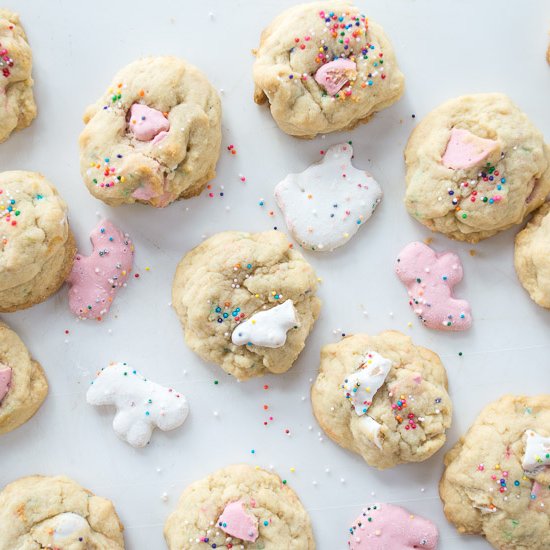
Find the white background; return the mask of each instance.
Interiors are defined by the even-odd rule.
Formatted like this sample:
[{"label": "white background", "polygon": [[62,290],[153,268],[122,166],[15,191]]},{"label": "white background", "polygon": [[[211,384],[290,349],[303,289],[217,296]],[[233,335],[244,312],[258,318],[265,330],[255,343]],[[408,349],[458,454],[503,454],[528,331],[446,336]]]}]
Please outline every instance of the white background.
[{"label": "white background", "polygon": [[[68,311],[66,287],[44,304],[3,318],[15,328],[47,372],[51,391],[45,405],[29,423],[0,439],[0,487],[21,476],[36,474],[67,474],[97,494],[113,499],[125,527],[127,548],[137,550],[165,549],[161,527],[186,485],[220,467],[240,461],[275,469],[298,493],[311,516],[319,550],[345,549],[348,528],[363,506],[373,501],[397,503],[437,522],[443,550],[489,548],[479,537],[460,537],[445,520],[436,487],[442,471],[443,450],[424,463],[379,472],[320,434],[310,408],[309,389],[317,370],[320,347],[346,333],[399,329],[440,354],[447,368],[455,411],[446,449],[464,432],[485,404],[507,392],[534,394],[549,389],[549,312],[535,306],[518,282],[513,267],[513,229],[475,246],[457,243],[435,234],[434,247],[459,252],[466,275],[456,294],[471,301],[474,317],[473,329],[461,334],[435,332],[421,327],[408,306],[406,292],[393,273],[394,258],[408,241],[426,238],[430,233],[407,215],[403,205],[404,183],[403,149],[414,123],[446,99],[470,92],[497,91],[508,93],[550,139],[550,69],[544,59],[550,24],[550,3],[542,1],[375,0],[358,2],[370,17],[384,26],[393,43],[406,81],[406,93],[399,103],[353,131],[310,141],[297,140],[280,132],[266,109],[252,103],[251,49],[258,45],[260,30],[291,1],[224,0],[138,2],[105,0],[91,2],[8,0],[8,7],[20,13],[34,53],[35,94],[40,114],[32,126],[0,145],[0,170],[24,169],[42,172],[56,185],[69,205],[71,225],[84,252],[89,253],[88,234],[103,214],[132,235],[137,249],[135,271],[141,276],[120,293],[106,321],[78,322]],[[257,231],[283,226],[272,197],[273,186],[289,172],[300,171],[319,158],[319,150],[351,138],[357,167],[369,169],[383,186],[384,199],[371,220],[348,245],[329,255],[305,254],[323,280],[319,292],[325,306],[304,351],[290,373],[238,383],[215,366],[203,363],[185,346],[178,320],[170,307],[172,275],[181,256],[207,235],[230,229]],[[89,195],[79,175],[77,140],[84,108],[103,93],[117,70],[138,57],[150,54],[179,54],[200,67],[218,89],[223,89],[223,142],[213,199],[208,194],[158,210],[141,205],[111,209]],[[114,360],[124,360],[157,382],[171,385],[188,396],[192,412],[183,427],[168,434],[155,432],[150,447],[137,451],[117,439],[111,428],[112,413],[85,404],[85,391],[96,370]],[[225,148],[233,143],[239,154],[231,156]],[[262,422],[271,414],[275,420],[266,428]]]}]

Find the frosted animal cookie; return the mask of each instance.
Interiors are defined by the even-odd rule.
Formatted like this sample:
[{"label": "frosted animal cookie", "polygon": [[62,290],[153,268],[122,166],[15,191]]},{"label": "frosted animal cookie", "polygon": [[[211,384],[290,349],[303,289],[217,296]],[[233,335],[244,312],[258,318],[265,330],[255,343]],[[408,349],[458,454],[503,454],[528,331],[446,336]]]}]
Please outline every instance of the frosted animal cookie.
[{"label": "frosted animal cookie", "polygon": [[334,0],[297,5],[283,12],[263,31],[253,70],[255,87],[254,100],[257,104],[269,103],[273,119],[284,132],[297,137],[312,138],[318,134],[351,129],[361,122],[367,122],[373,114],[388,107],[399,99],[404,90],[404,78],[398,67],[392,47],[382,28],[362,14],[350,1]]},{"label": "frosted animal cookie", "polygon": [[69,273],[76,250],[67,217],[67,207],[51,183],[38,173],[20,171],[0,172],[0,226],[1,230],[0,251],[0,312],[10,312],[27,308],[45,300],[59,289]]},{"label": "frosted animal cookie", "polygon": [[515,256],[514,256],[516,272],[521,283],[535,302],[542,307],[550,308],[550,203],[546,203],[536,212],[532,219],[523,230],[518,233],[515,240]]},{"label": "frosted animal cookie", "polygon": [[123,527],[111,501],[94,495],[65,476],[45,477],[36,475],[18,479],[4,487],[0,495],[0,550],[32,550],[40,548],[47,548],[63,550],[124,550]]},{"label": "frosted animal cookie", "polygon": [[40,364],[32,359],[24,344],[15,332],[6,325],[0,322],[0,435],[13,430],[28,421],[37,411],[45,399],[48,392],[48,383],[44,372]]},{"label": "frosted animal cookie", "polygon": [[550,394],[533,397],[507,395],[485,407],[468,431],[448,453],[445,458],[446,468],[440,483],[440,494],[448,520],[454,524],[460,533],[484,535],[492,546],[501,550],[547,550],[550,546],[550,473],[547,467],[550,461]]},{"label": "frosted animal cookie", "polygon": [[298,497],[277,475],[248,465],[241,464],[226,467],[190,485],[182,494],[176,509],[167,519],[164,529],[164,536],[170,550],[201,550],[205,548],[235,548],[274,550],[315,550],[315,545],[309,518]]},{"label": "frosted animal cookie", "polygon": [[415,549],[436,550],[439,536],[437,528],[432,522],[421,517],[413,515],[403,508],[388,504],[374,504],[364,509],[361,514],[350,528],[350,534],[347,547],[351,550],[411,550]]},{"label": "frosted animal cookie", "polygon": [[125,285],[133,266],[134,246],[129,236],[125,235],[113,224],[107,220],[102,220],[92,232],[90,238],[93,248],[92,254],[88,257],[77,254],[67,281],[70,285],[69,296],[69,307],[74,314],[83,319],[100,319],[107,314],[119,288]]},{"label": "frosted animal cookie", "polygon": [[214,235],[186,254],[179,264],[173,281],[172,303],[184,329],[186,344],[205,360],[218,364],[227,372],[242,380],[267,373],[285,373],[298,357],[320,311],[320,301],[316,296],[317,278],[313,269],[297,251],[293,250],[285,235],[276,230],[262,233],[225,232]]},{"label": "frosted animal cookie", "polygon": [[369,465],[383,469],[407,462],[419,462],[427,459],[440,449],[446,440],[445,431],[451,426],[452,406],[447,390],[447,374],[438,356],[430,350],[413,344],[410,338],[396,331],[387,331],[375,336],[360,334],[347,337],[337,343],[322,347],[320,370],[311,392],[313,410],[318,422],[331,439],[343,447],[361,455]]},{"label": "frosted animal cookie", "polygon": [[331,251],[347,242],[371,216],[382,198],[382,191],[378,183],[365,171],[356,169],[352,164],[353,149],[351,145],[346,143],[332,146],[326,151],[322,160],[298,174],[290,174],[275,187],[275,198],[284,215],[287,226],[297,241],[305,248],[321,251]]},{"label": "frosted animal cookie", "polygon": [[100,371],[87,392],[86,398],[88,403],[92,405],[114,405],[117,411],[113,421],[113,428],[118,437],[135,447],[143,447],[149,443],[155,426],[164,431],[168,431],[181,426],[187,417],[189,410],[186,398],[172,389],[152,382],[130,367],[125,363],[114,363]]},{"label": "frosted animal cookie", "polygon": [[427,227],[455,239],[475,243],[522,222],[526,216],[541,205],[550,191],[550,147],[544,143],[544,138],[527,117],[506,95],[492,93],[463,96],[448,101],[427,115],[411,134],[405,150],[406,178],[407,185],[405,203],[410,214]]},{"label": "frosted animal cookie", "polygon": [[397,260],[395,269],[398,277],[407,287],[409,298],[409,303],[414,312],[426,327],[439,330],[458,331],[469,329],[472,323],[471,309],[468,301],[454,298],[452,289],[463,279],[463,269],[460,259],[456,254],[449,252],[437,254],[428,246],[420,242],[412,242],[401,251]]},{"label": "frosted animal cookie", "polygon": [[3,99],[0,103],[0,143],[6,140],[13,131],[20,130],[29,126],[36,116],[37,111],[32,89],[33,81],[31,74],[32,68],[32,53],[18,15],[7,10],[0,8],[0,95]]},{"label": "frosted animal cookie", "polygon": [[97,198],[112,206],[138,202],[157,207],[163,207],[178,199],[189,198],[199,194],[210,180],[214,178],[221,142],[221,104],[217,93],[203,73],[182,59],[167,57],[146,57],[130,64],[118,72],[108,90],[97,102],[86,109],[84,116],[85,127],[80,137],[80,156],[81,174],[90,192]]}]

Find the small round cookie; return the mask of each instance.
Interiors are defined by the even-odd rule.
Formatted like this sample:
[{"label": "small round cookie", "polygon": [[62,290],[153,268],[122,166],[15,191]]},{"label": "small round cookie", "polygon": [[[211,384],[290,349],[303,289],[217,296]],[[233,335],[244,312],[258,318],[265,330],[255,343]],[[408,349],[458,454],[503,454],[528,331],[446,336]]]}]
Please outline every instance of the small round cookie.
[{"label": "small round cookie", "polygon": [[37,411],[45,399],[48,392],[48,383],[44,372],[40,364],[32,359],[26,347],[17,334],[4,323],[0,323],[0,435],[13,430],[28,421]]},{"label": "small round cookie", "polygon": [[130,64],[117,73],[107,91],[97,102],[86,109],[83,120],[86,125],[79,138],[81,174],[91,194],[112,206],[137,202],[163,208],[175,200],[197,196],[214,176],[221,143],[221,104],[217,93],[203,73],[182,59],[166,56],[144,58]]},{"label": "small round cookie", "polygon": [[313,410],[318,422],[331,439],[343,447],[361,455],[369,465],[382,469],[389,468],[401,463],[424,461],[440,449],[446,440],[445,430],[451,426],[452,406],[447,390],[447,377],[445,369],[438,356],[430,350],[413,344],[410,338],[396,331],[386,331],[376,336],[360,334],[347,337],[337,343],[322,347],[320,372],[312,388],[312,400]]},{"label": "small round cookie", "polygon": [[440,483],[440,493],[447,519],[455,525],[460,533],[483,535],[492,546],[501,550],[548,550],[550,544],[550,394],[533,397],[507,395],[485,407],[469,430],[447,454],[445,458],[446,468]]},{"label": "small round cookie", "polygon": [[489,93],[463,96],[448,101],[427,115],[411,134],[405,150],[406,174],[406,208],[413,217],[432,230],[440,232],[454,239],[475,243],[522,222],[527,215],[541,205],[550,191],[550,147],[545,144],[543,136],[511,100],[503,94]]},{"label": "small round cookie", "polygon": [[13,131],[28,127],[36,116],[37,110],[33,95],[33,80],[31,75],[32,67],[32,53],[18,15],[7,10],[0,8],[0,95],[3,99],[0,103],[0,143],[6,140]]},{"label": "small round cookie", "polygon": [[170,550],[200,550],[208,548],[227,549],[302,550],[315,550],[315,544],[308,514],[295,493],[275,474],[243,464],[229,466],[217,471],[206,478],[193,483],[183,492],[177,508],[167,519],[164,529],[164,536]]},{"label": "small round cookie", "polygon": [[532,219],[522,231],[517,234],[515,241],[515,253],[514,257],[516,272],[521,283],[535,302],[542,307],[550,308],[550,203],[546,203],[536,212]]},{"label": "small round cookie", "polygon": [[185,255],[177,267],[172,290],[172,303],[185,331],[185,340],[189,347],[205,360],[218,364],[228,373],[242,380],[267,373],[282,373],[290,369],[300,353],[320,311],[321,303],[316,296],[317,278],[313,269],[298,251],[293,250],[284,233],[273,231],[254,234],[230,231],[214,235]]},{"label": "small round cookie", "polygon": [[303,138],[314,138],[317,134],[351,129],[361,122],[367,122],[373,114],[391,105],[399,99],[404,89],[404,78],[398,67],[392,47],[382,28],[368,19],[350,1],[332,0],[328,2],[317,2],[295,6],[282,13],[263,31],[253,70],[255,87],[254,100],[258,105],[269,101],[272,115],[279,127],[288,134]]},{"label": "small round cookie", "polygon": [[0,240],[0,312],[10,312],[30,307],[47,299],[61,287],[71,269],[76,250],[74,239],[69,227],[66,205],[53,185],[40,174],[26,171],[11,171],[0,173],[0,227],[2,228]]},{"label": "small round cookie", "polygon": [[65,476],[48,477],[36,475],[19,479],[4,487],[0,495],[0,550],[28,550],[42,548],[69,550],[85,550],[89,549],[108,550],[124,550],[123,527],[111,501],[94,495]]}]

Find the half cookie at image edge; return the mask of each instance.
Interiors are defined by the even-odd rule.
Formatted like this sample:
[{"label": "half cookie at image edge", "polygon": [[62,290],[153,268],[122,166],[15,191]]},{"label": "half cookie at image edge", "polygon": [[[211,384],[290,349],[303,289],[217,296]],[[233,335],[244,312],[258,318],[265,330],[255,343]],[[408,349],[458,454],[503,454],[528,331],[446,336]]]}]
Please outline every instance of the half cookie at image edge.
[{"label": "half cookie at image edge", "polygon": [[350,2],[337,0],[296,5],[280,14],[262,33],[253,69],[255,89],[253,98],[257,104],[269,103],[272,116],[279,127],[288,134],[304,138],[313,138],[318,134],[351,129],[361,122],[367,122],[375,113],[388,107],[399,99],[404,89],[404,78],[398,67],[392,47],[381,26],[373,22]]},{"label": "half cookie at image edge", "polygon": [[429,228],[454,239],[475,243],[520,223],[543,203],[550,190],[550,147],[545,144],[543,136],[520,109],[505,95],[496,93],[466,95],[449,100],[428,114],[412,132],[405,150],[406,176],[405,207],[413,217]]},{"label": "half cookie at image edge", "polygon": [[467,432],[445,456],[445,469],[439,488],[446,518],[454,524],[460,533],[483,535],[494,548],[501,550],[547,550],[550,546],[550,393],[533,397],[506,395],[485,407]]},{"label": "half cookie at image edge", "polygon": [[18,171],[0,172],[0,224],[2,239],[2,245],[0,249],[0,312],[11,312],[27,308],[47,299],[61,287],[71,269],[76,250],[74,239],[69,227],[66,203],[62,200],[54,186],[42,175],[34,172]]},{"label": "half cookie at image edge", "polygon": [[361,455],[369,465],[382,469],[389,468],[401,463],[422,461],[428,459],[442,447],[446,439],[446,431],[451,425],[452,405],[447,389],[447,375],[439,356],[428,349],[414,345],[410,338],[396,331],[387,331],[375,336],[360,334],[347,337],[337,343],[327,345],[322,348],[319,374],[312,387],[311,396],[315,417],[328,436],[341,446]]},{"label": "half cookie at image edge", "polygon": [[88,549],[109,550],[124,550],[123,527],[111,501],[95,495],[67,477],[61,476],[50,477],[35,475],[19,479],[5,486],[0,493],[0,550],[32,550],[42,548],[80,550]]},{"label": "half cookie at image edge", "polygon": [[268,373],[282,373],[290,369],[300,353],[320,311],[321,301],[316,297],[317,277],[313,269],[300,253],[294,250],[285,235],[277,230],[260,233],[225,232],[214,235],[186,254],[177,266],[172,289],[172,304],[182,324],[187,345],[206,361],[218,364],[223,370],[241,380]]},{"label": "half cookie at image edge", "polygon": [[164,207],[174,201],[198,195],[215,175],[215,168],[219,155],[221,139],[221,104],[217,93],[203,73],[182,59],[166,56],[143,58],[130,64],[117,73],[107,91],[97,102],[86,109],[84,116],[85,127],[79,138],[81,174],[90,193],[111,206],[137,202],[157,207]]},{"label": "half cookie at image edge", "polygon": [[4,323],[0,323],[0,434],[10,432],[28,421],[42,405],[48,393],[48,383],[44,372],[40,364],[32,358],[19,336]]},{"label": "half cookie at image edge", "polygon": [[382,198],[382,191],[379,184],[368,172],[355,168],[352,163],[353,149],[349,143],[330,146],[323,154],[323,159],[297,174],[290,174],[275,187],[275,197],[278,205],[284,215],[287,227],[297,241],[305,248],[318,251],[331,251],[347,243],[357,232],[362,225],[369,220]]},{"label": "half cookie at image edge", "polygon": [[36,116],[37,110],[33,95],[33,80],[31,75],[32,67],[32,53],[18,15],[0,7],[0,95],[3,99],[0,103],[0,143],[8,139],[12,132],[28,127]]},{"label": "half cookie at image edge", "polygon": [[315,545],[309,517],[295,492],[275,474],[250,465],[240,464],[226,467],[190,485],[182,494],[176,509],[167,519],[164,529],[165,539],[170,550],[201,550],[205,548],[239,548],[271,550],[315,550]]}]

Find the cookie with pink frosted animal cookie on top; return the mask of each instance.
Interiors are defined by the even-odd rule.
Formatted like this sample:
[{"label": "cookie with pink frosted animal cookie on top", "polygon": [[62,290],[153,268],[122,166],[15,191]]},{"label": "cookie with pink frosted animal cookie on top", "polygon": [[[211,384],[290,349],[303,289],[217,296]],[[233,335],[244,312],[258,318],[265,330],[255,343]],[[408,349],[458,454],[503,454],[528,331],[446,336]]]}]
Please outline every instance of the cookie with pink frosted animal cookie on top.
[{"label": "cookie with pink frosted animal cookie on top", "polygon": [[115,76],[110,86],[100,99],[86,109],[84,116],[85,127],[79,138],[80,150],[81,174],[89,191],[97,198],[112,206],[136,202],[162,208],[176,200],[197,196],[214,176],[221,143],[221,104],[217,93],[204,74],[195,67],[176,57],[163,56],[142,58],[121,69]]}]

